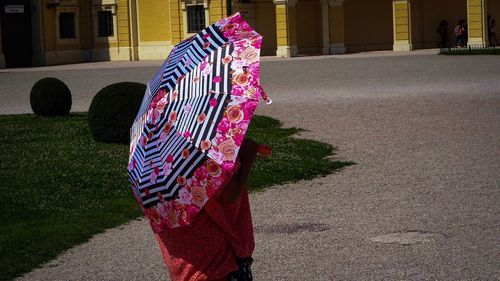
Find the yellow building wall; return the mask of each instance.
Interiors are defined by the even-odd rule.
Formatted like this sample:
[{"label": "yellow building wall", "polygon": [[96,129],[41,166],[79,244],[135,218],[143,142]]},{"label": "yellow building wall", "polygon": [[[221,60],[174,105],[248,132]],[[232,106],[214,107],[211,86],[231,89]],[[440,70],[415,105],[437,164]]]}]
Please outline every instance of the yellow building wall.
[{"label": "yellow building wall", "polygon": [[409,8],[410,4],[407,2],[399,2],[394,4],[393,10],[395,31],[394,34],[394,39],[396,42],[401,41],[406,41],[410,40],[410,31],[411,27],[410,22],[410,17],[411,17]]},{"label": "yellow building wall", "polygon": [[288,26],[290,21],[290,17],[294,16],[293,12],[290,16],[290,11],[295,9],[290,9],[284,5],[280,5],[275,8],[276,17],[276,25],[277,45],[280,46],[288,46],[293,43],[290,37],[289,36],[289,30]]},{"label": "yellow building wall", "polygon": [[392,0],[344,0],[344,33],[346,52],[354,52],[378,50],[392,50],[393,46],[393,23]]},{"label": "yellow building wall", "polygon": [[259,0],[254,4],[255,12],[255,23],[253,27],[257,32],[263,36],[263,42],[261,51],[262,55],[275,55],[277,47],[276,17],[275,4],[270,0]]},{"label": "yellow building wall", "polygon": [[318,54],[322,52],[323,43],[322,18],[321,3],[317,0],[301,0],[296,3],[297,36],[297,45],[299,54]]},{"label": "yellow building wall", "polygon": [[469,38],[482,38],[485,31],[484,19],[486,16],[484,12],[484,0],[468,0],[468,32]]},{"label": "yellow building wall", "polygon": [[169,1],[159,0],[139,0],[137,10],[138,10],[140,42],[170,41],[171,37],[170,7]]},{"label": "yellow building wall", "polygon": [[171,33],[170,37],[172,42],[174,45],[180,42],[184,39],[183,30],[183,14],[181,8],[181,4],[180,0],[170,0],[170,14],[171,28],[170,26]]},{"label": "yellow building wall", "polygon": [[131,46],[129,31],[129,23],[131,19],[129,17],[128,5],[128,1],[126,0],[117,0],[117,19],[118,41],[118,45],[121,47]]},{"label": "yellow building wall", "polygon": [[454,44],[455,41],[454,28],[458,23],[459,20],[467,18],[467,5],[466,0],[421,0],[417,1],[413,1],[411,6],[412,18],[412,41],[414,48],[437,48],[440,41],[440,37],[437,31],[439,25],[442,20],[445,20],[449,22],[448,33],[449,44]]},{"label": "yellow building wall", "polygon": [[227,8],[226,1],[224,0],[213,0],[215,1],[210,1],[209,8],[210,19],[209,24],[212,24],[227,16]]}]

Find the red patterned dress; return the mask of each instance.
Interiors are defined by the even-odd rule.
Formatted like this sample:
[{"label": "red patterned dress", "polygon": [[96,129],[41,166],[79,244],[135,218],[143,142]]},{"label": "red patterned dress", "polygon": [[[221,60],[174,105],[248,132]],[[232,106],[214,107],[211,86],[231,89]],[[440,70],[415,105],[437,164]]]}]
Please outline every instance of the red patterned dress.
[{"label": "red patterned dress", "polygon": [[251,257],[255,247],[252,222],[248,194],[245,189],[235,201],[227,205],[221,203],[217,200],[210,199],[197,216],[191,225],[172,229],[168,229],[156,235],[167,270],[172,281],[227,280],[229,274],[238,270],[238,265],[235,257]]}]

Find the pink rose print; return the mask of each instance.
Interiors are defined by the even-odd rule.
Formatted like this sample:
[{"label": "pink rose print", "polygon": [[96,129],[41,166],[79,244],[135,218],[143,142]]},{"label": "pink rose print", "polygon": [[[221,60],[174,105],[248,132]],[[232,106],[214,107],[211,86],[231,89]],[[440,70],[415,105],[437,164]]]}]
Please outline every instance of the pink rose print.
[{"label": "pink rose print", "polygon": [[174,210],[175,209],[171,206],[170,205],[167,209],[167,220],[170,225],[173,226],[178,224],[178,217]]},{"label": "pink rose print", "polygon": [[234,85],[245,86],[249,84],[249,78],[250,78],[248,74],[246,73],[242,73],[234,75],[232,81]]},{"label": "pink rose print", "polygon": [[171,96],[171,100],[174,101],[177,99],[178,95],[178,91],[176,90],[172,92]]},{"label": "pink rose print", "polygon": [[172,128],[172,124],[169,120],[165,125],[164,129],[163,130],[166,135],[168,135],[170,132]]},{"label": "pink rose print", "polygon": [[191,189],[192,203],[201,208],[205,202],[207,198],[206,191],[204,188],[200,187],[194,187]]},{"label": "pink rose print", "polygon": [[179,199],[178,199],[180,203],[187,204],[191,204],[192,197],[190,193],[184,188],[182,188],[181,190],[180,188],[178,195]]},{"label": "pink rose print", "polygon": [[208,151],[206,150],[210,149],[211,145],[211,141],[209,140],[205,140],[201,142],[200,147],[203,151]]},{"label": "pink rose print", "polygon": [[218,103],[217,99],[213,98],[209,100],[209,105],[212,107],[216,107]]},{"label": "pink rose print", "polygon": [[219,149],[222,154],[224,161],[234,161],[236,156],[236,152],[237,146],[233,139],[228,139],[219,145]]},{"label": "pink rose print", "polygon": [[[157,210],[160,215],[160,216],[162,219],[166,217],[167,213],[166,212],[165,206],[162,204],[158,204],[156,207]],[[159,192],[158,194],[160,194]]]},{"label": "pink rose print", "polygon": [[209,175],[213,177],[217,177],[221,175],[222,174],[222,170],[218,163],[211,159],[209,159],[206,164],[207,170]]},{"label": "pink rose print", "polygon": [[208,64],[208,62],[206,61],[202,61],[202,63],[200,65],[200,69],[203,71],[206,67]]},{"label": "pink rose print", "polygon": [[177,179],[177,184],[181,185],[182,186],[186,184],[186,178],[182,176],[179,176]]},{"label": "pink rose print", "polygon": [[169,116],[169,121],[173,123],[177,120],[177,113],[176,111],[172,111]]},{"label": "pink rose print", "polygon": [[168,163],[167,163],[163,166],[163,170],[164,176],[166,176],[170,173],[171,169],[171,165]]},{"label": "pink rose print", "polygon": [[259,60],[259,55],[257,51],[254,47],[248,47],[240,54],[240,58],[250,64]]},{"label": "pink rose print", "polygon": [[[165,203],[165,199],[163,195],[159,192],[158,191],[157,196],[159,201],[163,203],[164,201]],[[161,205],[163,207],[164,207],[162,203]]]},{"label": "pink rose print", "polygon": [[228,107],[226,110],[225,115],[229,122],[233,123],[237,123],[243,120],[244,114],[239,105],[235,105]]},{"label": "pink rose print", "polygon": [[216,83],[220,83],[222,79],[220,76],[216,76],[213,78],[213,82]]},{"label": "pink rose print", "polygon": [[183,159],[187,159],[189,157],[190,153],[188,149],[184,149],[181,154],[181,155]]},{"label": "pink rose print", "polygon": [[244,138],[244,136],[242,135],[240,135],[236,137],[235,136],[234,140],[237,145],[240,146],[242,145]]},{"label": "pink rose print", "polygon": [[207,178],[208,174],[208,173],[207,169],[205,165],[202,165],[196,170],[194,174],[195,176],[196,177],[201,180]]},{"label": "pink rose print", "polygon": [[204,66],[202,62],[201,69],[202,69],[201,71],[203,76],[205,76],[211,73],[212,69],[212,64],[210,63],[206,63]]},{"label": "pink rose print", "polygon": [[225,136],[231,127],[231,125],[227,119],[228,118],[223,118],[220,122],[217,129],[220,132]]},{"label": "pink rose print", "polygon": [[206,114],[204,113],[202,113],[198,116],[197,121],[199,125],[200,123],[200,125],[204,123],[206,119]]},{"label": "pink rose print", "polygon": [[152,222],[156,224],[160,224],[161,220],[161,216],[160,215],[156,209],[157,208],[151,208],[150,215],[149,217]]},{"label": "pink rose print", "polygon": [[229,55],[225,56],[223,59],[222,57],[222,62],[224,65],[230,63],[232,60],[233,59],[231,55]]},{"label": "pink rose print", "polygon": [[127,168],[129,169],[127,170],[132,170],[136,168],[136,160],[134,157],[129,163]]},{"label": "pink rose print", "polygon": [[187,205],[185,211],[185,216],[186,221],[191,221],[199,211],[199,208],[194,205]]},{"label": "pink rose print", "polygon": [[158,176],[157,174],[153,172],[152,174],[151,172],[150,179],[151,184],[157,183],[156,182],[156,180]]},{"label": "pink rose print", "polygon": [[222,165],[224,170],[227,171],[232,171],[234,167],[234,163],[228,162],[226,162]]},{"label": "pink rose print", "polygon": [[146,136],[142,136],[140,140],[140,143],[142,147],[146,147],[147,143],[147,138]]},{"label": "pink rose print", "polygon": [[174,160],[173,155],[169,154],[166,159],[166,162],[169,163],[173,163]]}]

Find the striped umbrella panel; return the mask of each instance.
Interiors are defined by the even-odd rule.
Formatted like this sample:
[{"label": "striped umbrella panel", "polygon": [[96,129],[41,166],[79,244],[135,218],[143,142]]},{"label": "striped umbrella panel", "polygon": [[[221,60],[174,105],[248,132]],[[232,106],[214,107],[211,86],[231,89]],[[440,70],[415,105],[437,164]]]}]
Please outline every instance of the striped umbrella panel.
[{"label": "striped umbrella panel", "polygon": [[[141,136],[143,145],[138,145],[134,152],[135,168],[128,172],[136,194],[141,200],[144,207],[149,207],[158,203],[160,192],[167,202],[177,196],[176,192],[180,187],[177,179],[187,179],[191,177],[196,168],[207,160],[208,150],[202,147],[202,143],[210,143],[215,136],[217,125],[220,121],[231,98],[231,91],[232,85],[229,64],[215,63],[232,54],[233,48],[232,43],[225,46],[211,53],[191,71],[179,77],[171,93],[167,93],[165,88],[159,88],[157,95],[153,96],[150,103],[148,116]],[[153,102],[155,97],[158,102]]]},{"label": "striped umbrella panel", "polygon": [[225,186],[234,172],[236,158],[254,112],[261,98],[267,101],[259,81],[259,60],[262,37],[251,28],[238,13],[218,22],[174,47],[167,59],[148,84],[141,107],[132,127],[128,174],[135,196],[149,220],[154,232],[160,232],[166,227],[171,228],[189,224],[207,201]]}]

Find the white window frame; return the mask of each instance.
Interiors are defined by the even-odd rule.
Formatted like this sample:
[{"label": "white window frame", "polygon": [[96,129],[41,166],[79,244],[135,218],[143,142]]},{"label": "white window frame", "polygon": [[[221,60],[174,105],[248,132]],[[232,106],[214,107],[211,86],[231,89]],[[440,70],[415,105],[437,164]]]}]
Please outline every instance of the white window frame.
[{"label": "white window frame", "polygon": [[[80,45],[79,18],[80,8],[76,6],[57,6],[56,9],[56,15],[55,19],[56,23],[56,32],[57,44],[60,45]],[[60,38],[59,17],[61,13],[74,13],[74,18],[75,38]]]},{"label": "white window frame", "polygon": [[187,8],[188,6],[203,5],[205,14],[205,26],[208,26],[210,21],[209,16],[210,16],[209,9],[209,5],[208,0],[202,0],[204,1],[196,0],[187,0],[182,2],[183,19],[183,23],[184,29],[183,27],[184,38],[187,38],[196,34],[198,33],[189,33],[188,30],[188,21]]}]

